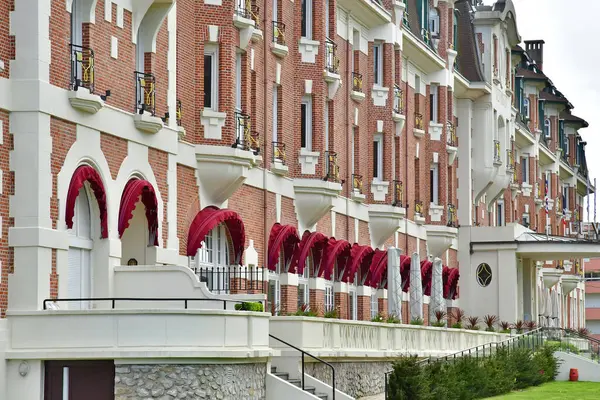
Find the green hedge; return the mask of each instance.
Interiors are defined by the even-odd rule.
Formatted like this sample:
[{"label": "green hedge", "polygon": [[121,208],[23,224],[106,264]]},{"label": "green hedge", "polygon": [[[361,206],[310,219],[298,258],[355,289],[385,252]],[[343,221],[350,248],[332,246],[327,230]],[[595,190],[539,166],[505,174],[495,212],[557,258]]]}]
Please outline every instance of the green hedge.
[{"label": "green hedge", "polygon": [[263,312],[264,310],[263,304],[259,302],[244,302],[240,304],[235,304],[235,310],[242,311],[246,311]]},{"label": "green hedge", "polygon": [[435,361],[428,364],[419,364],[417,357],[405,357],[394,364],[394,369],[389,378],[388,389],[388,399],[399,400],[435,400],[439,399],[454,400],[465,400],[485,398],[504,394],[516,389],[521,389],[554,380],[557,373],[558,364],[553,354],[555,349],[551,346],[539,347],[535,352],[526,348],[508,349],[498,349],[494,355],[485,359],[472,357],[462,357],[450,362]]}]

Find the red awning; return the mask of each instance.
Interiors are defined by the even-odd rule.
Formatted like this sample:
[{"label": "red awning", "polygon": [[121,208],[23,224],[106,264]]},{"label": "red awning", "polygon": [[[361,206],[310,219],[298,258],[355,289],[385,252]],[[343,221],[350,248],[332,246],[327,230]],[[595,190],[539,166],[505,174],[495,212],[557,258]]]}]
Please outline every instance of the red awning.
[{"label": "red awning", "polygon": [[334,238],[330,238],[327,243],[327,246],[325,247],[323,260],[321,264],[321,270],[324,274],[324,279],[330,280],[334,269],[335,263],[337,260],[338,270],[338,275],[333,278],[338,281],[344,275],[347,265],[347,261],[350,256],[351,246],[346,240],[337,240]]},{"label": "red awning", "polygon": [[283,246],[285,264],[282,269],[282,271],[287,271],[292,258],[297,248],[300,241],[296,227],[289,225],[282,225],[276,222],[272,227],[269,238],[268,247],[268,270],[276,270],[276,266],[279,260],[281,248]]},{"label": "red awning", "polygon": [[443,297],[446,299],[456,299],[457,295],[457,287],[459,279],[460,274],[458,268],[451,268],[447,266],[443,266]]},{"label": "red awning", "polygon": [[360,285],[365,284],[368,277],[369,269],[375,251],[369,246],[362,246],[356,243],[351,247],[350,256],[348,260],[348,265],[344,279],[345,282],[352,283],[354,281],[357,271],[359,271],[359,282],[355,282],[355,284]]},{"label": "red awning", "polygon": [[429,296],[431,295],[431,291],[432,269],[432,262],[426,259],[421,261],[421,273],[423,292],[424,295]]},{"label": "red awning", "polygon": [[370,269],[371,273],[371,279],[369,283],[371,287],[378,288],[383,281],[385,287],[387,284],[387,276],[383,276],[387,269],[387,250],[382,250],[376,249],[373,257]]},{"label": "red awning", "polygon": [[411,257],[406,255],[401,255],[400,267],[400,271],[402,284],[402,291],[408,292],[410,285],[410,275]]},{"label": "red awning", "polygon": [[222,209],[212,206],[208,206],[198,213],[192,222],[188,232],[187,256],[195,256],[206,236],[210,231],[223,222],[227,227],[233,248],[234,259],[232,264],[240,264],[245,244],[245,231],[243,222],[237,213],[228,209]]},{"label": "red awning", "polygon": [[99,208],[101,227],[101,238],[108,238],[108,232],[106,200],[106,195],[103,183],[101,178],[97,171],[91,166],[84,165],[77,168],[74,173],[71,179],[67,195],[65,221],[68,229],[72,229],[73,225],[73,220],[75,208],[75,202],[79,193],[85,182],[88,182],[96,198]]},{"label": "red awning", "polygon": [[319,271],[320,263],[323,249],[327,243],[328,240],[326,236],[321,233],[305,231],[301,241],[295,253],[290,266],[290,272],[294,272],[300,275],[303,274],[305,263],[307,258],[312,250],[312,260],[315,271]]},{"label": "red awning", "polygon": [[156,195],[153,187],[148,181],[139,179],[132,179],[126,185],[123,192],[120,205],[118,226],[119,232],[119,237],[122,237],[124,232],[129,226],[129,221],[131,220],[133,212],[141,195],[141,200],[145,207],[149,233],[149,243],[157,247],[158,243],[158,218],[157,211],[158,207]]}]

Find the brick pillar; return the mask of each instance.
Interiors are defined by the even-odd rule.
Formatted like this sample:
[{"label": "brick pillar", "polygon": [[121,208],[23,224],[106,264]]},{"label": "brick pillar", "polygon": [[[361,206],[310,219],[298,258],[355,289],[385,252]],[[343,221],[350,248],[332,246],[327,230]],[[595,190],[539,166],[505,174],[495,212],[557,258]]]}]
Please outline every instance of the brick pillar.
[{"label": "brick pillar", "polygon": [[455,314],[458,310],[460,308],[452,306],[448,306],[447,309],[447,326],[450,327],[456,323],[457,321],[455,318]]},{"label": "brick pillar", "polygon": [[380,289],[377,291],[378,299],[378,310],[379,314],[380,314],[387,317],[388,315],[388,304],[387,289]]},{"label": "brick pillar", "polygon": [[323,317],[325,309],[325,282],[324,278],[309,278],[309,286],[310,292],[309,297],[310,309],[315,312],[316,312],[319,317]]},{"label": "brick pillar", "polygon": [[423,309],[423,325],[428,326],[429,324],[429,298],[428,296],[424,296]]},{"label": "brick pillar", "polygon": [[409,301],[402,300],[402,323],[407,324],[409,323],[410,315]]},{"label": "brick pillar", "polygon": [[348,284],[343,282],[334,282],[334,292],[335,300],[334,298],[335,307],[338,311],[338,318],[343,319],[349,319],[349,303]]},{"label": "brick pillar", "polygon": [[297,312],[298,306],[298,275],[293,273],[281,273],[280,276],[281,293],[280,296],[280,315],[293,314]]},{"label": "brick pillar", "polygon": [[359,286],[357,292],[357,319],[364,321],[371,321],[370,299],[371,293],[371,288],[367,286]]}]

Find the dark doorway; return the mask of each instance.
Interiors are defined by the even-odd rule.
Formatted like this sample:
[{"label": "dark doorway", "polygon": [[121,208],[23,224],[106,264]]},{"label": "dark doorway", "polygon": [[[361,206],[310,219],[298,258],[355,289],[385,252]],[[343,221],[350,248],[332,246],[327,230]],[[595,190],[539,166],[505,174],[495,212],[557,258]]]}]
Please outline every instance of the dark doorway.
[{"label": "dark doorway", "polygon": [[68,393],[68,400],[114,400],[114,379],[115,375],[114,360],[107,361],[45,361],[45,400],[63,400],[65,392]]}]

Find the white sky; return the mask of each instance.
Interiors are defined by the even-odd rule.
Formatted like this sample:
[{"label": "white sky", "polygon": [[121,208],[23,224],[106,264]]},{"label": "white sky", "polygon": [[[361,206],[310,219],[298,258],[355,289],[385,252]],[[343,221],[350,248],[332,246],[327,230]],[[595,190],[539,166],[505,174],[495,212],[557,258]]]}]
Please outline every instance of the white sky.
[{"label": "white sky", "polygon": [[[543,71],[569,100],[574,107],[573,114],[585,119],[590,126],[579,131],[588,144],[586,148],[586,157],[592,183],[594,178],[600,177],[600,108],[600,82],[595,79],[600,61],[600,54],[596,50],[596,38],[600,37],[600,22],[596,19],[600,12],[600,0],[513,0],[516,10],[517,26],[522,40],[530,40],[541,39],[545,40]],[[590,216],[593,221],[594,215],[594,195],[590,199]],[[484,4],[493,4],[495,0],[484,0]],[[600,208],[597,215],[600,219]]]}]

